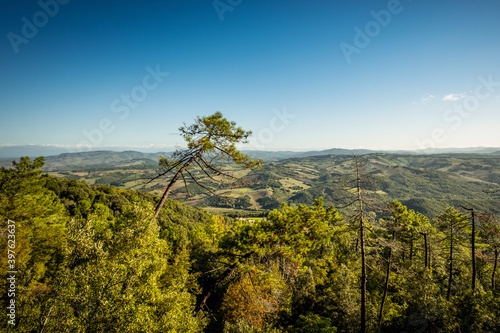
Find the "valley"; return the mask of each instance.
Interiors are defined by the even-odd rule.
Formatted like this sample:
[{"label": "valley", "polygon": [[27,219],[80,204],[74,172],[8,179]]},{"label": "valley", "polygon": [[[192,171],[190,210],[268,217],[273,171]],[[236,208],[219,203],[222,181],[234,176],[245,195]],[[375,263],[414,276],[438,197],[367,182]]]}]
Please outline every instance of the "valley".
[{"label": "valley", "polygon": [[[281,203],[312,205],[315,198],[324,197],[325,204],[340,207],[348,203],[345,192],[354,185],[348,183],[353,179],[353,156],[346,154],[309,156],[266,161],[260,169],[248,170],[226,163],[222,168],[240,180],[222,185],[202,176],[201,170],[192,169],[193,174],[198,175],[213,194],[192,183],[177,182],[170,198],[183,201],[189,205],[203,207],[212,212],[227,214],[231,216],[264,216],[269,211],[280,207]],[[490,192],[500,187],[500,154],[478,154],[466,153],[423,155],[407,154],[369,153],[360,156],[364,163],[363,173],[374,183],[366,185],[367,195],[375,205],[380,206],[397,199],[410,208],[432,218],[448,207],[467,204],[495,214],[500,213],[499,194]],[[147,182],[158,174],[158,159],[162,154],[141,153],[130,151],[120,152],[98,151],[86,153],[64,154],[47,157],[44,171],[56,177],[75,179],[91,185],[98,184],[115,186],[122,189],[138,190],[160,195],[169,181],[168,176]],[[188,190],[190,196],[186,198]]]}]

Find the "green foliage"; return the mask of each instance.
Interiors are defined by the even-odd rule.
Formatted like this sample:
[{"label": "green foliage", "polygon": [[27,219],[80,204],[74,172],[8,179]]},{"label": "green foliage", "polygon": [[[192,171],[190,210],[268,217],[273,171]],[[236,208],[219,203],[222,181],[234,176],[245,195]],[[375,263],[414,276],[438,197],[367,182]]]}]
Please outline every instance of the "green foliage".
[{"label": "green foliage", "polygon": [[275,173],[270,171],[272,168],[263,168],[263,170],[256,175],[249,186],[250,188],[258,190],[259,189],[265,189],[269,188],[278,189],[282,187],[280,180],[280,176]]},{"label": "green foliage", "polygon": [[226,322],[224,328],[223,333],[282,333],[282,331],[276,328],[270,327],[266,328],[262,328],[256,327],[242,319],[241,319],[236,322],[237,323],[231,324],[233,323]]},{"label": "green foliage", "polygon": [[[236,147],[236,143],[246,143],[252,131],[245,131],[240,127],[236,127],[235,121],[228,121],[219,111],[209,117],[197,117],[194,124],[178,128],[187,144],[187,148],[175,150],[172,161],[162,157],[159,161],[159,165],[163,172],[149,181],[154,180],[171,172],[175,173],[167,186],[155,210],[155,218],[159,216],[160,211],[173,187],[179,179],[183,180],[187,196],[191,195],[186,177],[193,183],[200,187],[213,193],[206,183],[207,180],[220,184],[226,184],[227,178],[235,181],[235,177],[223,171],[220,162],[229,161],[237,165],[242,165],[246,168],[257,168],[261,166],[263,160],[253,160],[247,155],[241,153]],[[194,172],[192,167],[196,168]]]},{"label": "green foliage", "polygon": [[240,127],[236,127],[235,121],[228,121],[219,111],[210,116],[196,117],[194,125],[180,127],[179,129],[187,144],[189,150],[200,150],[204,153],[210,152],[218,154],[233,161],[239,165],[243,165],[247,168],[260,166],[263,160],[253,160],[247,155],[241,153],[235,146],[236,143],[247,143],[252,131],[245,131]]},{"label": "green foliage", "polygon": [[[73,221],[69,227],[69,245],[70,251],[67,275],[69,280],[59,293],[70,297],[56,300],[54,304],[55,309],[54,318],[51,322],[56,328],[77,327],[85,331],[152,331],[165,330],[189,332],[196,332],[200,330],[200,324],[191,314],[194,299],[186,289],[185,278],[172,276],[171,272],[176,266],[168,263],[172,254],[166,242],[158,237],[159,228],[152,216],[152,206],[138,207],[128,206],[113,224],[103,230],[96,230],[94,221]],[[68,314],[65,309],[69,307],[75,310]]]},{"label": "green foliage", "polygon": [[[42,157],[33,161],[25,157],[12,169],[2,169],[0,174],[2,187],[0,206],[2,225],[11,219],[16,221],[16,269],[20,272],[16,277],[16,300],[17,332],[46,331],[52,332],[73,331],[159,331],[200,332],[204,323],[192,315],[195,302],[194,279],[189,277],[189,255],[182,258],[175,253],[173,245],[159,237],[160,227],[152,218],[154,197],[137,193],[123,192],[109,187],[97,186],[91,189],[87,184],[71,180],[58,180],[48,177],[41,177]],[[6,258],[2,258],[2,272],[6,272]],[[172,214],[171,219],[186,218],[177,214]],[[1,237],[0,242],[5,243],[7,238]],[[61,204],[57,194],[65,204]],[[68,223],[68,215],[73,217]]]},{"label": "green foliage", "polygon": [[319,315],[308,312],[306,315],[301,315],[297,321],[295,329],[292,331],[295,333],[337,333],[337,328],[332,325],[332,320],[327,317],[322,317]]},{"label": "green foliage", "polygon": [[281,205],[277,199],[273,197],[263,197],[256,200],[262,207],[264,209],[271,210],[279,208]]},{"label": "green foliage", "polygon": [[[289,182],[290,189],[273,189],[273,195],[258,199],[261,206],[274,205],[286,196],[313,201],[311,205],[282,205],[263,218],[234,220],[171,200],[166,201],[157,219],[152,218],[158,197],[152,194],[96,184],[90,186],[78,180],[54,178],[40,173],[44,158],[22,158],[12,169],[0,169],[0,198],[1,246],[7,248],[7,219],[16,220],[16,308],[17,332],[249,332],[253,333],[358,332],[360,328],[360,280],[359,231],[334,207],[327,205],[336,195],[335,191],[328,192],[312,178],[302,183],[306,190],[292,189],[296,182]],[[367,332],[500,332],[500,296],[498,284],[494,285],[494,263],[498,259],[499,241],[498,223],[493,215],[477,212],[476,245],[477,287],[471,291],[470,218],[457,208],[441,209],[434,220],[396,200],[391,200],[385,211],[372,215],[366,226],[367,304]],[[454,158],[432,159],[425,163],[401,157],[399,161],[404,167],[390,168],[395,181],[413,186],[416,178],[403,176],[420,172],[444,186],[442,174],[417,171],[417,167],[455,168],[485,171],[476,162],[460,166]],[[266,171],[270,176],[261,180],[272,181],[276,175],[304,177],[310,165],[295,165],[293,171],[274,163]],[[387,270],[390,274],[381,323],[378,318]],[[232,205],[248,206],[248,197],[232,198]],[[0,256],[2,272],[7,272],[7,258],[4,250]],[[192,136],[190,140],[207,150],[211,145]],[[319,172],[313,176],[324,182],[334,182],[336,176],[322,177]],[[2,273],[3,301],[7,300],[6,276]],[[377,198],[378,187],[372,186],[367,192]],[[373,168],[372,176],[383,178],[384,173]],[[226,129],[242,134],[230,123]],[[324,168],[320,171],[333,175],[335,170]],[[389,157],[372,157],[381,163]],[[207,119],[216,123],[221,117]],[[341,210],[351,216],[347,207]]]},{"label": "green foliage", "polygon": [[204,201],[207,206],[216,207],[230,208],[245,209],[249,209],[252,205],[250,196],[246,195],[246,196],[234,198],[235,197],[219,196],[211,196]]},{"label": "green foliage", "polygon": [[15,249],[14,247],[16,278],[16,323],[29,323],[33,315],[39,313],[42,305],[52,292],[58,273],[63,266],[66,249],[65,232],[65,225],[68,215],[54,192],[45,188],[40,169],[44,162],[43,156],[31,161],[28,157],[22,157],[19,163],[14,163],[11,169],[0,169],[0,218],[1,228],[0,247],[3,251],[0,255],[2,298],[7,300],[7,271],[12,270],[7,268],[7,241],[7,224],[9,219],[15,222]]},{"label": "green foliage", "polygon": [[268,218],[252,225],[241,223],[230,230],[227,235],[222,241],[221,247],[229,247],[234,251],[241,253],[246,253],[251,252],[263,254],[291,256],[298,259],[304,254],[314,250],[327,242],[330,236],[330,226],[343,218],[338,211],[332,207],[325,209],[323,205],[323,200],[321,198],[316,201],[316,205],[312,207],[301,205],[297,207],[288,207],[284,203],[281,210],[275,210],[268,215]]},{"label": "green foliage", "polygon": [[41,176],[41,168],[44,163],[43,157],[39,157],[32,161],[28,157],[24,157],[18,162],[13,162],[13,168],[8,169],[2,168],[0,172],[0,218],[5,219],[9,219],[20,222],[25,221],[30,225],[36,225],[47,219],[51,225],[63,225],[67,217],[64,210],[57,197],[53,192],[44,188],[44,180]]}]

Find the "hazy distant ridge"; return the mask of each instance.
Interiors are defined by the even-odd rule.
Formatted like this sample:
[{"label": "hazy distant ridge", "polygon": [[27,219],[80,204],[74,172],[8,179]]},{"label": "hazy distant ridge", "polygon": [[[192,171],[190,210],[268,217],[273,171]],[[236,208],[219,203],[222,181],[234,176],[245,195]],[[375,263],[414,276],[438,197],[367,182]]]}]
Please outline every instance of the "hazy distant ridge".
[{"label": "hazy distant ridge", "polygon": [[[99,150],[84,152],[70,152],[68,149],[55,146],[26,145],[24,146],[0,146],[0,166],[10,166],[12,160],[24,156],[36,157],[37,156],[46,156],[47,166],[51,163],[68,165],[69,164],[113,164],[119,162],[129,161],[133,159],[153,160],[157,163],[159,156],[167,156],[171,154],[171,151],[158,152],[153,148],[141,149],[141,151],[129,150],[123,147],[115,147],[104,150]],[[242,152],[254,158],[261,158],[265,161],[276,161],[291,158],[297,158],[313,156],[332,155],[363,155],[377,153],[404,154],[500,154],[500,147],[472,147],[470,148],[432,148],[420,150],[385,150],[351,149],[334,148],[323,150],[318,150],[301,152],[293,151],[242,150]]]}]

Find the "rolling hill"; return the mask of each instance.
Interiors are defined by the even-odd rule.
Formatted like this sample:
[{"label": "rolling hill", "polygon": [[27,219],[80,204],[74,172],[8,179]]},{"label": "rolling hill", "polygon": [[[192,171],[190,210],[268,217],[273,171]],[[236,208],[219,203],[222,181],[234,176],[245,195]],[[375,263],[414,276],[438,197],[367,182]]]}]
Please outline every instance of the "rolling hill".
[{"label": "rolling hill", "polygon": [[[365,162],[364,174],[374,182],[366,185],[366,195],[377,207],[395,199],[402,201],[405,205],[430,217],[442,212],[450,205],[472,205],[479,210],[500,214],[500,194],[486,192],[500,187],[500,154],[445,154],[425,155],[374,153],[357,151]],[[353,178],[352,165],[352,151],[330,150],[338,154],[326,154],[288,158],[272,161],[254,151],[254,157],[262,157],[268,160],[259,170],[245,170],[229,165],[222,166],[238,177],[242,177],[242,183],[237,186],[220,185],[207,180],[203,182],[220,197],[215,197],[193,184],[187,184],[192,197],[185,199],[186,191],[182,183],[176,184],[171,198],[181,200],[191,205],[206,207],[207,209],[243,215],[278,208],[283,201],[289,204],[312,204],[317,197],[323,197],[326,204],[340,207],[348,202],[349,182]],[[97,151],[82,153],[68,153],[47,157],[44,170],[53,176],[77,179],[92,184],[103,184],[161,194],[169,179],[159,179],[146,184],[158,171],[158,158],[167,153],[143,153],[132,151],[117,152],[111,151]],[[295,154],[291,152],[283,152],[282,156],[274,155],[275,159]]]}]

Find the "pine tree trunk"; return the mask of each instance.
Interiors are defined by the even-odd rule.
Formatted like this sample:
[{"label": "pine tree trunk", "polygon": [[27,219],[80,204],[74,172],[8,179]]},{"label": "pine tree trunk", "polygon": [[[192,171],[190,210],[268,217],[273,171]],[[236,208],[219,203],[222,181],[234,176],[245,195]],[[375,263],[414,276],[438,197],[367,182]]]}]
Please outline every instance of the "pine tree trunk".
[{"label": "pine tree trunk", "polygon": [[164,204],[173,186],[180,176],[185,168],[183,167],[177,172],[168,185],[162,196],[162,197],[155,210],[155,213],[154,218],[156,219],[158,216],[162,207]]},{"label": "pine tree trunk", "polygon": [[[379,326],[381,325],[384,306],[388,290],[389,280],[390,274],[390,270],[392,255],[392,247],[389,247],[388,262],[386,272],[386,276],[384,288],[384,292],[381,303],[379,315]],[[392,237],[392,241],[394,241],[395,236],[395,232],[393,231]]]},{"label": "pine tree trunk", "polygon": [[361,181],[358,162],[356,159],[357,192],[358,200],[359,226],[361,255],[362,266],[361,271],[361,333],[366,332],[366,286],[367,282],[366,265],[365,251],[364,240],[364,223],[363,218],[364,214],[363,209],[361,191]]},{"label": "pine tree trunk", "polygon": [[428,265],[428,249],[427,238],[427,234],[424,233],[423,235],[424,237],[425,256],[425,264],[424,268],[427,269]]},{"label": "pine tree trunk", "polygon": [[360,237],[361,257],[362,261],[361,284],[361,332],[364,333],[366,330],[366,286],[367,282],[366,271],[366,260],[365,256],[364,237],[364,224],[362,214],[360,220]]},{"label": "pine tree trunk", "polygon": [[448,290],[447,291],[447,300],[451,299],[450,298],[451,290],[452,279],[453,261],[453,232],[451,232],[450,252],[449,262],[450,260],[449,269]]},{"label": "pine tree trunk", "polygon": [[199,152],[194,155],[186,162],[184,164],[174,176],[168,185],[165,191],[162,196],[162,197],[155,210],[155,213],[154,218],[155,220],[158,216],[170,192],[174,185],[181,175],[189,166],[192,163],[199,157],[201,156],[202,151],[200,150]]},{"label": "pine tree trunk", "polygon": [[[432,248],[431,239],[430,239],[426,237],[428,245],[427,244],[428,252],[428,268],[431,269],[432,263]],[[428,236],[427,233],[426,236]]]},{"label": "pine tree trunk", "polygon": [[475,241],[475,216],[474,209],[472,209],[472,233],[471,237],[472,255],[472,288],[473,292],[475,290],[476,280],[476,270]]},{"label": "pine tree trunk", "polygon": [[495,287],[495,278],[497,266],[498,258],[498,248],[495,248],[495,252],[494,265],[492,275],[492,288],[494,291]]},{"label": "pine tree trunk", "polygon": [[413,252],[413,239],[411,239],[410,242],[410,251],[409,256],[410,266],[412,262]]},{"label": "pine tree trunk", "polygon": [[464,209],[471,212],[472,233],[471,234],[471,247],[472,267],[472,273],[471,288],[474,292],[475,289],[476,281],[476,266],[475,245],[475,213],[474,208],[469,208],[462,206],[460,206]]}]

